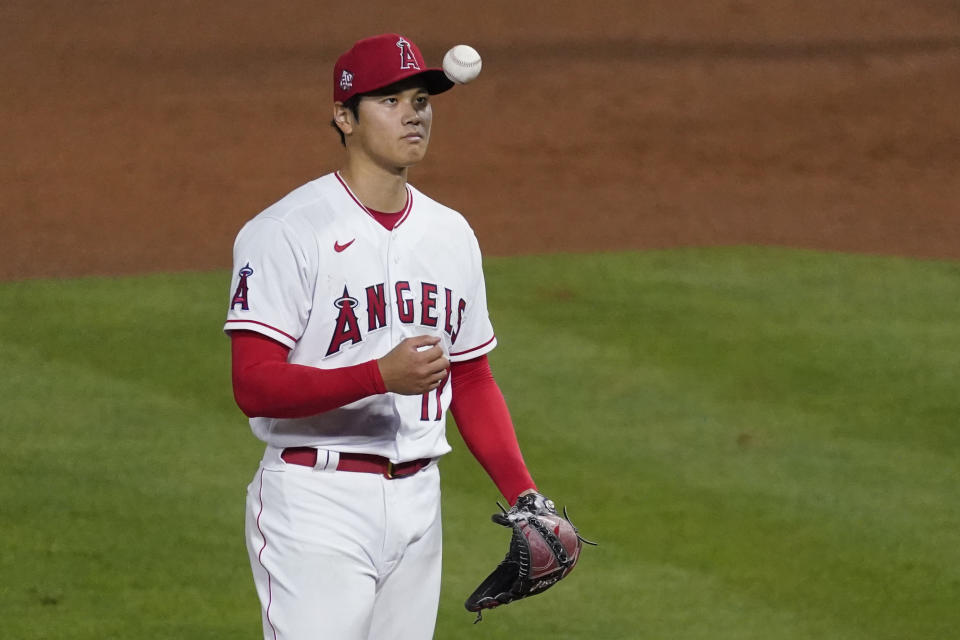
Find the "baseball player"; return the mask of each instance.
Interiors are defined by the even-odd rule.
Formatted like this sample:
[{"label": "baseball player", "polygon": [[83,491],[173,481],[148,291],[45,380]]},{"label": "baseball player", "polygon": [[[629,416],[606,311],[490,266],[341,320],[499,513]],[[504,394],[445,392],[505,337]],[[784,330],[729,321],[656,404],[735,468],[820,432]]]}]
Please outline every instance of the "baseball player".
[{"label": "baseball player", "polygon": [[486,360],[497,341],[488,314],[481,255],[474,233],[461,215],[431,199],[407,183],[408,170],[424,158],[431,135],[432,97],[454,86],[439,69],[428,68],[413,41],[394,33],[360,40],[336,61],[333,78],[333,123],[346,150],[342,169],[302,185],[249,221],[236,236],[230,304],[225,329],[231,340],[234,395],[256,435],[267,447],[247,492],[246,538],[267,640],[432,638],[440,590],[441,533],[438,459],[451,449],[445,437],[445,417],[450,410],[468,447],[510,504],[537,490],[524,463],[506,405]]}]

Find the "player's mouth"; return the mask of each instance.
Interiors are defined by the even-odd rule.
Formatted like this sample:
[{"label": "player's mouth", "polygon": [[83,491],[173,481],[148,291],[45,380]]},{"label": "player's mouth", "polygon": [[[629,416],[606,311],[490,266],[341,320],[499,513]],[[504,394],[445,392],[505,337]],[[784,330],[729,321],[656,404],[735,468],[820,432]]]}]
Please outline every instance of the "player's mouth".
[{"label": "player's mouth", "polygon": [[412,132],[405,135],[402,139],[409,142],[418,142],[424,140],[425,138],[424,134],[420,132]]}]

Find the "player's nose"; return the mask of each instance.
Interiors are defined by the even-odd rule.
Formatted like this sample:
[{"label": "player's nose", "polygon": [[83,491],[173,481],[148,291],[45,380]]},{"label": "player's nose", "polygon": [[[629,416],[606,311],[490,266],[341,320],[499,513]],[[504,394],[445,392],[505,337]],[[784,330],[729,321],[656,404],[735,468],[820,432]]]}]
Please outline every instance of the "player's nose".
[{"label": "player's nose", "polygon": [[421,115],[419,111],[411,105],[407,104],[403,112],[403,124],[419,124],[421,121]]}]

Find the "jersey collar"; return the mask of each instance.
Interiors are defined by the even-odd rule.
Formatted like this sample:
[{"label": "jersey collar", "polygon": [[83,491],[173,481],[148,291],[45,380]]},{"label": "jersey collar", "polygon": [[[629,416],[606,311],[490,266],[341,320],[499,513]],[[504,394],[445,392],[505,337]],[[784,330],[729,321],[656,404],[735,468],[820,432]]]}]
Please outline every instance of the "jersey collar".
[{"label": "jersey collar", "polygon": [[[369,208],[364,205],[354,193],[337,170],[334,174],[337,179],[346,192],[362,211],[368,215],[376,223],[381,226],[379,222]],[[393,227],[395,229],[399,227],[409,216],[412,209],[413,198],[411,189],[409,185],[405,185],[407,196],[406,202],[401,215]]]}]

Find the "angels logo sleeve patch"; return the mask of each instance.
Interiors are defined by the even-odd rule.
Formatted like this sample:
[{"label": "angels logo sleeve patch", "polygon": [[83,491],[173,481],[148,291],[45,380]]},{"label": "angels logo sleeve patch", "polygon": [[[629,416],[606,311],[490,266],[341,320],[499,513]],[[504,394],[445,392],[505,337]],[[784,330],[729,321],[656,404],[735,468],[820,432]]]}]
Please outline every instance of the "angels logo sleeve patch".
[{"label": "angels logo sleeve patch", "polygon": [[250,266],[249,261],[247,264],[238,271],[239,281],[231,302],[230,308],[233,309],[239,305],[242,310],[249,310],[248,295],[249,287],[248,278],[253,275],[253,270]]},{"label": "angels logo sleeve patch", "polygon": [[295,346],[304,329],[309,313],[310,292],[313,287],[307,255],[298,241],[297,234],[282,221],[270,218],[258,218],[247,224],[238,235],[234,248],[234,264],[230,299],[224,331],[248,330],[263,334],[291,348]]}]

